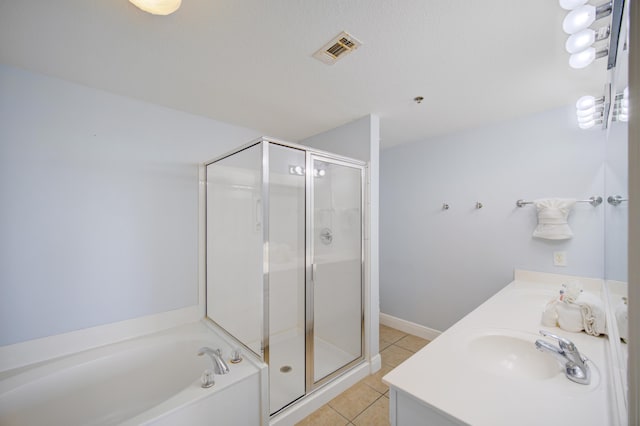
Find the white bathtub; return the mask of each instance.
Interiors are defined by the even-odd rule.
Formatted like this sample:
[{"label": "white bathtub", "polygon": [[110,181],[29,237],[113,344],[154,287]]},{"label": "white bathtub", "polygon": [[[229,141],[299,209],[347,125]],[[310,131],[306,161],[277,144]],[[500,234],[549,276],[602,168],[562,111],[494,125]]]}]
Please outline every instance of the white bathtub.
[{"label": "white bathtub", "polygon": [[205,369],[213,369],[211,358],[196,356],[199,347],[221,348],[228,356],[230,348],[203,324],[196,323],[148,336],[87,351],[7,372],[0,375],[0,425],[42,425],[189,424],[258,425],[260,421],[260,393],[259,368],[247,360],[239,364],[230,364],[230,374],[215,376],[216,385],[206,390],[200,387],[200,376]]}]

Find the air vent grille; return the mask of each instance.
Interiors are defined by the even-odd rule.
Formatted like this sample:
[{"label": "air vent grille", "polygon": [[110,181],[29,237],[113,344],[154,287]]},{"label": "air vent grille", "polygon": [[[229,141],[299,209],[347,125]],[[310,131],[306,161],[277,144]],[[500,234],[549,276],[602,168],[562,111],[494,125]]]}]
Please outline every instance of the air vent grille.
[{"label": "air vent grille", "polygon": [[362,43],[354,37],[345,32],[342,32],[328,43],[316,52],[313,56],[319,60],[326,64],[334,64],[338,60],[359,47]]}]

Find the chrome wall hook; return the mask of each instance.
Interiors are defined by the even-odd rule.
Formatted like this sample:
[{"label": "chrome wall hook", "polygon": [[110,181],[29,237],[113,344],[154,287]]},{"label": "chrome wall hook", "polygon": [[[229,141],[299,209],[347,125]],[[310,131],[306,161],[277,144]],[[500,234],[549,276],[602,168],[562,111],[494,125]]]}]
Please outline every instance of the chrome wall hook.
[{"label": "chrome wall hook", "polygon": [[613,206],[617,206],[621,204],[623,202],[628,201],[628,200],[619,195],[614,195],[616,196],[610,196],[607,198],[607,202],[611,205]]},{"label": "chrome wall hook", "polygon": [[480,209],[483,208],[483,204],[482,203],[478,201],[477,203],[476,201],[475,207],[476,209]]},{"label": "chrome wall hook", "polygon": [[443,203],[442,205],[442,209],[444,210],[448,210],[450,209],[450,205],[446,203]]}]

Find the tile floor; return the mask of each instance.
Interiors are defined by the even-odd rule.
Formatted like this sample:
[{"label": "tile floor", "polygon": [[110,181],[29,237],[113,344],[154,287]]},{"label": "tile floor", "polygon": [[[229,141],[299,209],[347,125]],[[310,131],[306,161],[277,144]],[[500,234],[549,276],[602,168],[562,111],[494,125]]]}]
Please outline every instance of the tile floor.
[{"label": "tile floor", "polygon": [[301,421],[295,426],[343,426],[347,425],[386,426],[390,424],[388,415],[389,411],[388,387],[381,382],[382,377],[429,342],[423,339],[383,325],[380,325],[380,352],[382,359],[382,368],[375,374],[367,377],[348,389]]}]

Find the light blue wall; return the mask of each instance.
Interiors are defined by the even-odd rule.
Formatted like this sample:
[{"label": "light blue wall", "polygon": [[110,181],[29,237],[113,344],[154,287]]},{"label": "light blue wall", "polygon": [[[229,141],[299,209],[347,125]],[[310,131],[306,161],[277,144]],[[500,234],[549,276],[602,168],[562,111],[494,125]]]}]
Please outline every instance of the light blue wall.
[{"label": "light blue wall", "polygon": [[4,345],[194,305],[198,303],[198,164],[259,136],[257,132],[5,66],[0,65],[0,344]]},{"label": "light blue wall", "polygon": [[[577,204],[568,221],[576,236],[569,241],[550,241],[531,238],[536,222],[535,208],[531,205],[521,208],[516,207],[516,200],[552,197],[588,198],[593,195],[604,195],[604,162],[605,133],[599,130],[585,131],[576,128],[574,107],[566,107],[523,118],[385,150],[381,152],[380,227],[380,286],[381,312],[437,330],[445,330],[512,280],[514,268],[563,274],[602,277],[604,272],[604,205],[595,208],[588,204]],[[555,267],[552,262],[553,251],[567,251],[568,267]],[[450,203],[450,211],[441,210],[442,203]],[[483,209],[475,209],[476,200],[483,203]]]}]

